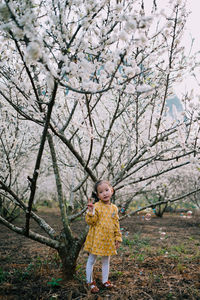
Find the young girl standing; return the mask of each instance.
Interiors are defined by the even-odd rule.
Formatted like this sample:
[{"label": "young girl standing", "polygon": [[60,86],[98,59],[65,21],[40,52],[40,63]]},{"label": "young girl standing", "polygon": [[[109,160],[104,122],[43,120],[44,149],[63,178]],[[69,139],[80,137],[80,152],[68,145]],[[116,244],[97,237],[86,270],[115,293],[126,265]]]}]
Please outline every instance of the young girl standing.
[{"label": "young girl standing", "polygon": [[113,287],[112,283],[108,281],[110,261],[110,256],[116,254],[121,241],[122,243],[122,238],[119,225],[119,221],[118,210],[117,206],[111,203],[111,198],[113,194],[114,190],[110,183],[104,180],[102,180],[95,183],[94,190],[96,197],[99,201],[93,204],[90,198],[88,201],[88,210],[86,214],[86,221],[88,225],[90,225],[89,231],[86,240],[84,250],[90,253],[89,255],[86,267],[86,279],[92,293],[98,293],[99,290],[95,282],[92,277],[93,269],[97,256],[102,256],[102,282],[104,287],[109,289]]}]

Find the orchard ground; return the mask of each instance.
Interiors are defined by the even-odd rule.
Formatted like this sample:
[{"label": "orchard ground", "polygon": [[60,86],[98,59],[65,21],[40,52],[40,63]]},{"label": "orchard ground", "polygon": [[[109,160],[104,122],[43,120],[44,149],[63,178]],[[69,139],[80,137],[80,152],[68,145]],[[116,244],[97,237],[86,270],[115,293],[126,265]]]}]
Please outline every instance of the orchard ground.
[{"label": "orchard ground", "polygon": [[[118,251],[118,255],[111,258],[110,279],[116,287],[109,292],[101,287],[101,262],[99,258],[95,265],[94,275],[100,290],[99,295],[92,295],[87,289],[85,281],[85,267],[87,259],[87,253],[81,251],[77,266],[77,273],[73,280],[67,281],[62,271],[59,258],[55,250],[14,233],[0,224],[0,300],[43,300],[63,299],[67,300],[76,299],[134,299],[138,300],[153,299],[200,299],[200,218],[198,214],[193,213],[191,217],[184,214],[167,213],[161,219],[153,216],[147,221],[143,215],[137,215],[119,222],[123,233],[123,243]],[[58,209],[44,208],[37,212],[59,232],[61,227]],[[80,220],[71,226],[77,235],[84,220]],[[21,225],[24,221],[22,216],[13,223]],[[33,222],[31,227],[39,232],[37,225]]]}]

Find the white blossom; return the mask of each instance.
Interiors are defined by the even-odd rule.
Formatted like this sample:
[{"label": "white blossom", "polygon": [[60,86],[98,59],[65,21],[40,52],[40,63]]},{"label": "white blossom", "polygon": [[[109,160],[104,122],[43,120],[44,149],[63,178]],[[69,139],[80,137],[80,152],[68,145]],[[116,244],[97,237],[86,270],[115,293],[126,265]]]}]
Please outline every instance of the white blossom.
[{"label": "white blossom", "polygon": [[123,41],[127,41],[128,40],[128,36],[126,31],[124,30],[122,30],[119,34],[119,39]]},{"label": "white blossom", "polygon": [[107,73],[112,73],[114,71],[115,67],[114,63],[113,63],[109,61],[107,62],[106,63],[104,67],[105,71],[109,72]]},{"label": "white blossom", "polygon": [[26,52],[26,60],[29,61],[36,61],[40,58],[42,54],[41,49],[41,47],[38,42],[30,42],[27,47]]},{"label": "white blossom", "polygon": [[130,67],[125,67],[124,70],[125,74],[129,77],[133,77],[135,75],[135,71],[134,67],[132,67],[128,66]]},{"label": "white blossom", "polygon": [[152,90],[152,87],[146,84],[142,84],[142,85],[137,86],[137,92],[140,93],[148,92],[148,91]]},{"label": "white blossom", "polygon": [[8,8],[6,4],[2,3],[0,5],[0,20],[5,21],[3,22],[8,22],[8,21],[10,18],[10,13]]},{"label": "white blossom", "polygon": [[131,94],[135,93],[135,86],[131,84],[128,84],[126,87],[125,91],[127,92],[125,93],[131,93]]}]

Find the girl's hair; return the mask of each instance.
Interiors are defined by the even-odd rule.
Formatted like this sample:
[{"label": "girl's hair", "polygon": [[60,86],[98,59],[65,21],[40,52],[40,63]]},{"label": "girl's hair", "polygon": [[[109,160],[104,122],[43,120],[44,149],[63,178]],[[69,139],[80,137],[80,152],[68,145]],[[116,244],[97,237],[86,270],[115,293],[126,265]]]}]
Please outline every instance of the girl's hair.
[{"label": "girl's hair", "polygon": [[95,202],[98,202],[99,201],[97,188],[98,188],[99,185],[103,183],[107,183],[113,190],[113,196],[115,192],[110,182],[106,180],[100,180],[96,182],[93,189],[92,193],[91,198],[94,198]]}]

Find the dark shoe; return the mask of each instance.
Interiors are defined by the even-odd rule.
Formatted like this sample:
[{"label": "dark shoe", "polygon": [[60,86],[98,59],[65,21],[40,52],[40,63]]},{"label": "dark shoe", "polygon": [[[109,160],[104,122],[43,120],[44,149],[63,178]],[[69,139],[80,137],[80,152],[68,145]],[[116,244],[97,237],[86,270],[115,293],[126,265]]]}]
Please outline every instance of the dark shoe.
[{"label": "dark shoe", "polygon": [[103,283],[104,288],[108,289],[112,289],[114,286],[110,281],[106,281],[108,282]]},{"label": "dark shoe", "polygon": [[97,286],[96,287],[96,282],[94,281],[90,283],[88,283],[89,290],[90,288],[91,293],[95,294],[99,292],[99,290]]}]

